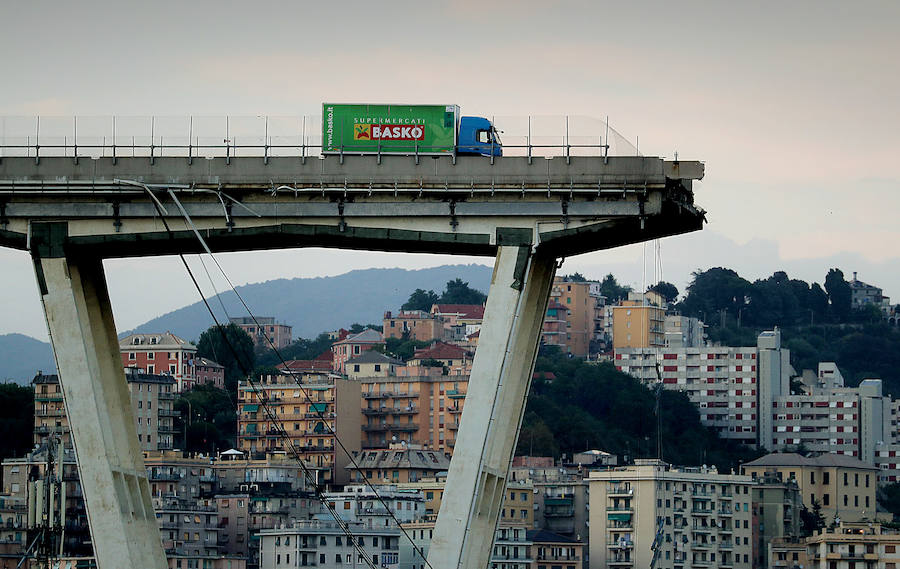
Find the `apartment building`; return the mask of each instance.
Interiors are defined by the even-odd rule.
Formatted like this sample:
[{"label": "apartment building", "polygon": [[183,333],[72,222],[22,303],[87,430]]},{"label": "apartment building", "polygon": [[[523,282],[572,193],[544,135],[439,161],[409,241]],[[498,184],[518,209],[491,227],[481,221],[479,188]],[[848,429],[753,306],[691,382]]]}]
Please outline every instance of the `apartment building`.
[{"label": "apartment building", "polygon": [[398,520],[401,524],[421,520],[424,516],[425,510],[422,492],[409,489],[400,489],[395,485],[379,485],[376,492],[368,485],[347,485],[342,492],[329,492],[324,494],[324,500],[333,514],[324,509],[314,517],[326,521],[333,520],[333,515],[337,515],[342,520],[349,523],[381,528],[396,527]]},{"label": "apartment building", "polygon": [[608,340],[604,325],[605,315],[605,299],[600,292],[600,283],[592,281],[570,281],[557,275],[551,288],[550,298],[542,332],[542,342],[547,345],[558,345],[566,353],[583,358],[598,353],[604,349]]},{"label": "apartment building", "polygon": [[283,569],[301,566],[315,566],[321,569],[367,569],[372,566],[394,569],[399,565],[398,555],[401,536],[400,529],[396,527],[377,527],[364,524],[349,524],[350,536],[335,521],[310,520],[296,522],[286,527],[259,531],[260,550],[259,569]]},{"label": "apartment building", "polygon": [[776,542],[795,541],[800,538],[800,515],[803,505],[797,480],[781,480],[773,470],[756,479],[756,484],[752,486],[752,523],[753,567],[760,569],[768,569],[773,566],[769,563],[771,544]]},{"label": "apartment building", "polygon": [[621,301],[619,305],[612,307],[613,329],[612,338],[613,348],[617,350],[623,348],[665,348],[665,309],[648,303],[641,295],[637,295],[637,299]]},{"label": "apartment building", "polygon": [[683,391],[698,408],[701,422],[706,426],[717,430],[722,437],[753,446],[773,448],[773,417],[770,411],[776,398],[789,393],[789,380],[791,372],[789,351],[780,347],[780,331],[760,333],[757,348],[709,346],[697,348],[616,348],[614,358],[616,368],[650,385],[661,382],[664,388]]},{"label": "apartment building", "polygon": [[151,375],[158,374],[168,374],[176,381],[176,392],[182,392],[190,389],[197,382],[194,367],[192,363],[196,355],[196,346],[169,332],[148,334],[133,334],[119,340],[123,367],[136,367]]},{"label": "apartment building", "polygon": [[468,336],[480,330],[483,321],[485,305],[459,304],[434,304],[431,309],[431,314],[443,323],[444,331],[444,340],[451,343],[463,343]]},{"label": "apartment building", "polygon": [[706,341],[705,326],[703,322],[696,318],[682,316],[677,314],[671,315],[665,315],[664,327],[665,333],[665,344],[667,348],[698,348],[706,345]]},{"label": "apartment building", "polygon": [[353,453],[353,459],[347,467],[351,482],[361,483],[367,481],[372,484],[395,484],[413,482],[428,478],[432,479],[449,470],[450,459],[449,455],[439,451],[416,448],[411,448],[407,445],[394,444],[391,449],[373,450],[365,450]]},{"label": "apartment building", "polygon": [[[519,481],[508,481],[506,487],[503,501],[501,507],[500,524],[521,526],[527,529],[535,529],[534,504],[534,486],[530,481],[523,480]],[[444,496],[445,474],[436,478],[428,479],[421,479],[415,482],[397,484],[397,489],[418,491],[424,495],[424,516],[426,520],[434,521],[439,512]]]},{"label": "apartment building", "polygon": [[755,480],[764,479],[773,475],[783,481],[794,480],[799,487],[800,495],[804,505],[811,509],[814,503],[820,504],[822,514],[828,523],[837,519],[851,522],[876,519],[876,492],[878,471],[873,464],[864,463],[850,456],[828,453],[813,457],[807,457],[794,453],[772,453],[743,465],[742,472]]},{"label": "apartment building", "polygon": [[[529,538],[529,528],[519,524],[501,521],[496,530],[488,569],[535,569],[534,544]],[[426,562],[434,529],[434,521],[402,524],[410,538],[402,537],[400,541],[400,560],[399,569],[424,569],[428,566]]]},{"label": "apartment building", "polygon": [[806,539],[806,550],[807,564],[803,566],[812,569],[894,569],[900,565],[900,534],[895,530],[886,528],[878,523],[853,523],[843,521],[834,528],[825,528]]},{"label": "apartment building", "polygon": [[376,346],[384,344],[384,338],[381,333],[370,328],[368,328],[357,334],[342,333],[343,337],[332,344],[333,362],[332,371],[343,375],[347,373],[346,366],[347,361],[359,356]]},{"label": "apartment building", "polygon": [[362,429],[362,447],[366,449],[383,449],[394,443],[405,443],[443,452],[452,452],[455,442],[468,385],[468,375],[454,376],[437,374],[393,377],[359,377],[358,381],[361,387],[363,424]]},{"label": "apartment building", "polygon": [[249,335],[254,342],[254,345],[259,348],[270,349],[272,343],[277,350],[289,346],[292,342],[292,327],[286,324],[276,322],[276,317],[264,316],[251,317],[234,317],[230,318],[230,322],[240,328]]},{"label": "apartment building", "polygon": [[459,346],[442,342],[435,342],[427,347],[415,350],[413,355],[407,362],[408,367],[413,368],[430,367],[434,366],[442,368],[442,374],[452,376],[468,376],[471,372],[471,368],[474,357],[473,353]]},{"label": "apartment building", "polygon": [[[176,383],[172,376],[143,373],[139,368],[125,368],[125,374],[131,398],[139,444],[143,451],[173,449],[175,433],[173,421],[178,414],[173,408]],[[34,443],[39,445],[49,436],[58,436],[66,444],[71,445],[71,434],[62,391],[57,374],[47,375],[39,373],[33,380],[35,402],[34,421]]]},{"label": "apartment building", "polygon": [[526,540],[532,542],[532,555],[535,569],[583,569],[583,551],[585,544],[555,533],[542,529],[540,530],[527,530],[526,535]]},{"label": "apartment building", "polygon": [[401,310],[396,313],[385,311],[383,319],[383,333],[386,338],[402,338],[420,341],[431,342],[445,339],[443,320],[439,316],[423,310]]},{"label": "apartment building", "polygon": [[299,454],[310,468],[317,470],[322,477],[319,482],[342,484],[346,482],[347,454],[336,447],[335,437],[339,438],[348,451],[360,450],[360,383],[332,375],[307,373],[300,375],[267,375],[254,382],[240,381],[238,387],[238,448],[254,457],[267,453],[290,455]]},{"label": "apartment building", "polygon": [[399,369],[407,365],[400,360],[374,350],[368,350],[362,354],[351,359],[346,362],[347,376],[352,379],[356,379],[364,377],[381,377],[396,376]]},{"label": "apartment building", "polygon": [[655,567],[662,569],[698,567],[711,567],[749,569],[752,565],[751,531],[750,527],[751,477],[738,475],[720,475],[709,467],[676,469],[660,460],[636,460],[636,465],[589,472],[588,480],[590,495],[590,566],[599,568],[614,567],[649,568],[655,555]]},{"label": "apartment building", "polygon": [[197,356],[193,361],[195,380],[195,385],[211,385],[219,389],[225,389],[224,379],[225,377],[225,370],[223,366],[210,359]]}]

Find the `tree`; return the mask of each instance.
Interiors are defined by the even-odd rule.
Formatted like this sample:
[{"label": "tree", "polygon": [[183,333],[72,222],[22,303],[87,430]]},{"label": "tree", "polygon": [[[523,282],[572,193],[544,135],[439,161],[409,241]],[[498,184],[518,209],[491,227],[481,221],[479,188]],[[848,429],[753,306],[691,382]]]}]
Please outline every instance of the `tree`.
[{"label": "tree", "polygon": [[32,388],[18,385],[13,383],[0,384],[0,459],[24,456],[27,451],[31,449],[34,424],[34,392]]},{"label": "tree", "polygon": [[235,436],[237,428],[235,408],[231,398],[227,392],[207,384],[197,386],[182,394],[174,401],[174,409],[180,412],[180,417],[176,422],[175,428],[184,435],[186,427],[186,450],[193,452],[210,452],[215,449],[225,449],[234,446]]},{"label": "tree", "polygon": [[439,303],[444,304],[474,304],[478,305],[482,304],[486,301],[487,297],[483,292],[470,288],[469,283],[462,281],[459,277],[454,280],[448,281],[444,292],[439,299]]},{"label": "tree", "polygon": [[[281,364],[281,357],[286,361],[294,359],[301,360],[307,360],[314,359],[326,351],[330,352],[333,341],[327,333],[321,333],[314,339],[298,338],[290,345],[280,349],[276,352],[271,350],[257,356],[257,366],[273,367]],[[260,375],[255,372],[254,376]]]},{"label": "tree", "polygon": [[569,275],[564,275],[561,277],[564,282],[585,282],[588,280],[579,272],[575,272]]},{"label": "tree", "polygon": [[677,299],[679,292],[676,286],[666,281],[661,281],[647,289],[659,294],[664,298],[666,302],[671,303]]},{"label": "tree", "polygon": [[850,315],[852,294],[850,286],[844,278],[843,272],[839,269],[833,268],[828,271],[825,281],[825,289],[827,293],[832,313],[838,322],[847,322]]},{"label": "tree", "polygon": [[401,310],[420,310],[428,312],[434,304],[439,303],[439,296],[432,290],[426,291],[422,289],[417,289],[412,293],[411,293],[407,302],[401,306]]},{"label": "tree", "polygon": [[886,510],[892,513],[896,519],[900,514],[900,483],[891,483],[879,487],[876,493],[876,498],[879,504]]},{"label": "tree", "polygon": [[225,388],[234,395],[237,391],[237,383],[253,370],[255,366],[255,357],[253,340],[246,332],[232,322],[225,326],[214,326],[202,333],[197,344],[197,356],[209,358],[217,362],[225,368]]},{"label": "tree", "polygon": [[821,511],[821,505],[817,499],[813,498],[812,507],[811,511],[804,505],[800,512],[801,532],[802,536],[809,536],[825,527],[825,519]]},{"label": "tree", "polygon": [[602,295],[606,297],[609,303],[613,303],[619,300],[627,299],[628,293],[632,291],[631,287],[619,285],[615,277],[610,273],[605,276],[600,285],[600,291]]},{"label": "tree", "polygon": [[729,314],[732,318],[737,319],[747,304],[752,286],[750,282],[742,278],[733,270],[720,267],[716,267],[705,271],[694,272],[692,281],[688,288],[684,299],[680,306],[684,315],[700,318],[708,323],[713,324],[721,313]]}]

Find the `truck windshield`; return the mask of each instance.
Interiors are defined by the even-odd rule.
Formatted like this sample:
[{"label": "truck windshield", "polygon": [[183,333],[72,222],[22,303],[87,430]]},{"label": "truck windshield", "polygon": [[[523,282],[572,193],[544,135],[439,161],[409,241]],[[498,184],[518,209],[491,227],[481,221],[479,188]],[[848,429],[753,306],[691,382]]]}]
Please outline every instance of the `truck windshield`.
[{"label": "truck windshield", "polygon": [[492,127],[491,131],[493,135],[493,139],[495,144],[499,146],[502,146],[501,139],[500,141],[499,133],[496,129]]}]

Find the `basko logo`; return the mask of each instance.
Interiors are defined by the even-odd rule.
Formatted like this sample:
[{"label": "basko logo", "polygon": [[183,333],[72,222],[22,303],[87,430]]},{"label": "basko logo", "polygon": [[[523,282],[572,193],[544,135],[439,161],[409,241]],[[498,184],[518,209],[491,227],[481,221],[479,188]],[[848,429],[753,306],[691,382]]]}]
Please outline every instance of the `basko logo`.
[{"label": "basko logo", "polygon": [[419,125],[413,126],[404,126],[380,124],[371,124],[363,123],[354,125],[354,140],[394,140],[417,141],[424,140],[424,127]]}]

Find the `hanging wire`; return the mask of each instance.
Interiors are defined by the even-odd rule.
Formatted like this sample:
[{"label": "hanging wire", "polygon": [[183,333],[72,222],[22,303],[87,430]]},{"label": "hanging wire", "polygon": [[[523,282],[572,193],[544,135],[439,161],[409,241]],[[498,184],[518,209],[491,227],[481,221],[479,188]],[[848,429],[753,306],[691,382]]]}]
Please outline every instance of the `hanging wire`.
[{"label": "hanging wire", "polygon": [[[282,427],[277,427],[278,433],[287,443],[293,457],[301,468],[308,485],[312,487],[317,499],[322,503],[352,544],[359,555],[371,569],[378,569],[376,565],[368,554],[363,550],[348,524],[334,511],[334,506],[326,498],[316,479],[289,437]],[[247,370],[245,365],[225,333],[225,328],[215,315],[184,255],[179,253],[180,259],[206,308],[216,325],[216,327],[251,386],[258,399],[262,404],[264,411],[271,421],[277,425],[277,418],[266,400],[260,396],[260,391],[252,379],[252,370]],[[161,204],[155,199],[150,188],[146,184],[134,183],[144,187],[146,191],[154,197],[153,201],[158,203],[156,208],[167,232],[170,236],[174,235],[160,208]]]},{"label": "hanging wire", "polygon": [[[225,280],[257,327],[263,330],[263,336],[284,367],[286,374],[293,379],[306,401],[322,421],[322,424],[348,458],[356,471],[363,479],[366,485],[384,507],[394,522],[410,543],[415,551],[421,555],[427,566],[431,569],[431,565],[427,560],[423,550],[418,547],[386,501],[364,473],[359,464],[338,436],[321,409],[312,404],[317,403],[310,396],[308,391],[302,384],[300,380],[287,364],[277,347],[259,323],[256,317],[223,268],[197,229],[190,217],[173,191],[168,188],[168,194],[173,200],[203,248],[213,261]],[[222,335],[248,379],[255,392],[260,400],[258,389],[253,385],[252,370],[245,370],[233,347],[227,340],[222,326],[218,321],[204,297],[204,303],[220,330]],[[285,439],[290,440],[283,428],[277,428]],[[185,261],[185,266],[194,279],[189,267]],[[202,292],[197,284],[198,291],[202,297]],[[268,409],[268,404],[264,402],[264,408]],[[168,232],[168,224],[163,220]],[[268,411],[266,415],[275,416]],[[270,418],[273,423],[277,419]]]}]

